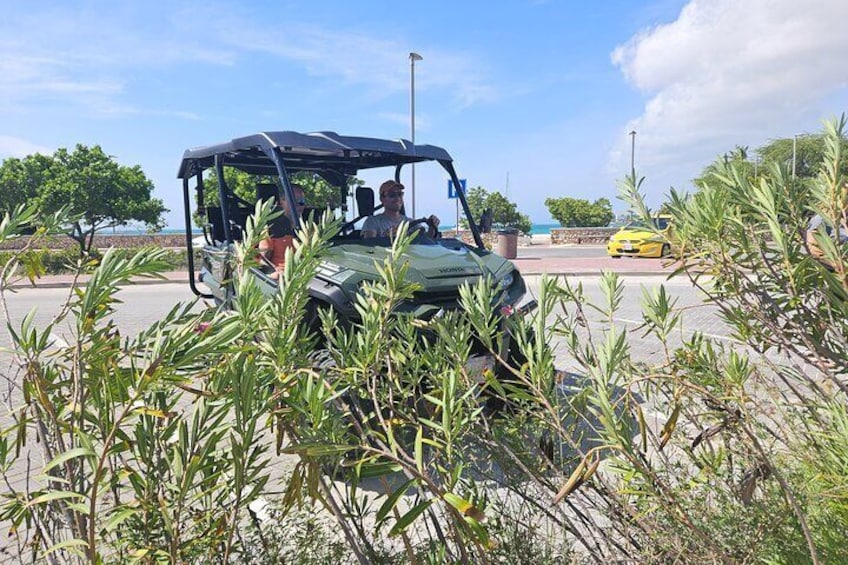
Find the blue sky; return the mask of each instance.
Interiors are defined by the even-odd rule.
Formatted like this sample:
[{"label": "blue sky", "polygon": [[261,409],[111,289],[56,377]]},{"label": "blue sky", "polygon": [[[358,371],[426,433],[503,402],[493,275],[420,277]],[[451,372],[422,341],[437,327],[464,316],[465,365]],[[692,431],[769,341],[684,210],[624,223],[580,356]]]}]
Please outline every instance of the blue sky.
[{"label": "blue sky", "polygon": [[[848,1],[811,0],[802,6],[790,0],[716,0],[432,2],[425,3],[312,1],[194,2],[16,2],[0,0],[0,159],[80,144],[99,144],[121,164],[142,166],[170,210],[169,226],[182,226],[181,188],[174,175],[184,149],[270,130],[320,131],[388,138],[409,138],[409,51],[424,56],[416,65],[416,142],[443,146],[453,155],[459,173],[470,185],[503,192],[536,222],[549,222],[545,197],[610,198],[619,211],[615,185],[630,169],[631,130],[637,130],[635,160],[650,205],[658,205],[671,186],[683,189],[713,158],[738,144],[756,147],[774,138],[818,130],[822,119],[848,110],[848,36],[841,28],[848,19]],[[447,199],[444,174],[418,169],[417,210],[437,213],[452,224],[453,206]],[[365,176],[373,186],[383,179]]]}]

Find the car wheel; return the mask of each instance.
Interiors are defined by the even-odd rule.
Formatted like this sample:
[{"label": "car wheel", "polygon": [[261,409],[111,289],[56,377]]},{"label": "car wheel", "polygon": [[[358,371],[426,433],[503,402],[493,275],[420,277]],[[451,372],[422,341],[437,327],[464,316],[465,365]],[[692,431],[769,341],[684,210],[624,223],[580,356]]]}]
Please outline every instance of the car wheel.
[{"label": "car wheel", "polygon": [[610,255],[610,257],[614,259],[618,259],[621,258],[621,255]]},{"label": "car wheel", "polygon": [[668,244],[663,244],[661,250],[660,257],[667,257],[671,252],[670,245]]}]

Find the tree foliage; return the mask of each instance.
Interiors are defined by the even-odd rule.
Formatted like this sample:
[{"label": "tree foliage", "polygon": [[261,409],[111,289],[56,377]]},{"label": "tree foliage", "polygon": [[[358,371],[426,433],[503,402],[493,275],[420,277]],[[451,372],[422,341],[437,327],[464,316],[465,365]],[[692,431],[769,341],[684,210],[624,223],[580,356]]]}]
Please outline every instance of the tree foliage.
[{"label": "tree foliage", "polygon": [[39,154],[32,154],[21,159],[15,158],[9,158],[0,163],[0,213],[8,213],[21,205],[30,203],[35,201],[43,187],[51,181],[55,172],[52,167],[52,157]]},{"label": "tree foliage", "polygon": [[[518,210],[517,205],[498,192],[489,192],[479,185],[468,190],[466,194],[467,201],[473,217],[478,221],[485,210],[492,209],[493,225],[497,227],[510,227],[515,228],[524,233],[529,233],[532,227],[532,223],[529,217]],[[460,222],[467,227],[467,222],[464,218]]]},{"label": "tree foliage", "polygon": [[38,154],[19,159],[7,159],[0,166],[0,211],[8,212],[21,202],[36,201],[45,212],[51,213],[68,206],[74,216],[70,221],[71,231],[68,235],[77,241],[83,254],[89,254],[95,233],[111,227],[123,226],[135,221],[146,224],[151,231],[161,229],[163,222],[162,215],[167,211],[161,200],[152,197],[153,185],[139,166],[124,166],[117,163],[114,158],[105,154],[100,146],[89,147],[79,144],[71,151],[61,148],[50,157]]},{"label": "tree foliage", "polygon": [[553,218],[557,220],[563,227],[600,227],[607,226],[614,218],[610,201],[606,198],[601,198],[593,202],[587,200],[567,197],[560,198],[546,198],[545,204]]},{"label": "tree foliage", "polygon": [[[734,165],[734,170],[752,182],[762,178],[778,181],[783,177],[782,171],[788,172],[791,178],[794,154],[795,180],[803,186],[811,184],[817,176],[826,158],[826,135],[821,133],[799,135],[795,138],[781,138],[772,140],[755,150],[753,156],[747,146],[737,146],[732,150],[720,156],[712,163],[706,167],[694,181],[695,186],[699,187],[716,180],[716,176],[730,164]],[[838,166],[843,173],[848,173],[848,140],[843,139],[840,161]]]},{"label": "tree foliage", "polygon": [[[323,209],[329,209],[334,210],[340,208],[343,204],[340,190],[319,176],[304,172],[292,174],[290,181],[300,185],[304,190],[307,206]],[[276,177],[249,174],[232,167],[224,167],[226,185],[240,198],[250,203],[256,202],[256,186],[260,183],[275,183],[279,186]],[[215,205],[218,201],[218,186],[217,173],[214,169],[209,171],[204,180],[206,205]],[[349,177],[348,186],[352,188],[363,183],[355,177]]]}]

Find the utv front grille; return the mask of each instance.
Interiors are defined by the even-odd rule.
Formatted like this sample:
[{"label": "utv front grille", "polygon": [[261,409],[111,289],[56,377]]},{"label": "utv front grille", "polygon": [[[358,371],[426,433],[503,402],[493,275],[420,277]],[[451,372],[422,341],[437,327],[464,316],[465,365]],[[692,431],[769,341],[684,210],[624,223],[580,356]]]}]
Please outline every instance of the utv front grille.
[{"label": "utv front grille", "polygon": [[459,302],[460,298],[458,289],[443,291],[422,291],[414,293],[412,300],[410,302],[417,304],[423,304],[436,306],[443,309],[450,310],[459,308]]}]

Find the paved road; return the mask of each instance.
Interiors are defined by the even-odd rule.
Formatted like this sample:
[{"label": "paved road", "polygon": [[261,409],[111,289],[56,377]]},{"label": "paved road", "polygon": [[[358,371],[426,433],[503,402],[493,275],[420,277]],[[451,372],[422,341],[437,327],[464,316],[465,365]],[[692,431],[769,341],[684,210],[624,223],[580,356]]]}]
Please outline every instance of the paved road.
[{"label": "paved road", "polygon": [[532,258],[603,258],[607,257],[606,248],[604,245],[590,245],[541,245],[519,246],[517,249],[517,255],[519,259]]},{"label": "paved road", "polygon": [[[621,308],[614,321],[625,326],[634,327],[641,323],[641,309],[640,304],[643,288],[651,292],[663,284],[671,295],[678,299],[678,306],[687,308],[683,333],[688,334],[696,330],[715,335],[723,336],[727,334],[723,325],[717,318],[712,308],[703,305],[699,295],[684,278],[678,277],[668,280],[663,276],[631,276],[622,277],[625,292]],[[115,322],[124,336],[132,336],[162,317],[177,303],[192,300],[193,296],[185,283],[130,286],[122,288],[118,296],[124,302],[116,307]],[[27,313],[36,308],[34,324],[41,329],[54,319],[68,293],[68,288],[22,288],[10,297],[8,304],[11,319],[15,328]],[[582,282],[587,296],[594,300],[601,300],[601,294],[598,276],[568,277],[573,282]],[[527,279],[530,295],[538,295],[540,276],[528,275]],[[636,348],[644,347],[647,357],[654,348],[650,340],[637,340]],[[8,336],[4,331],[0,340],[0,347],[9,345]],[[599,321],[595,329],[601,330],[609,324]],[[68,327],[63,327],[56,333],[68,335]]]},{"label": "paved road", "polygon": [[561,246],[540,245],[517,248],[517,257],[514,262],[522,273],[531,274],[543,274],[593,275],[603,270],[615,271],[624,274],[670,274],[674,268],[667,260],[661,259],[625,257],[615,259],[607,256],[605,246],[599,245]]},{"label": "paved road", "polygon": [[[677,310],[684,310],[681,324],[670,340],[670,346],[675,348],[697,331],[708,336],[730,341],[728,328],[718,316],[715,307],[705,303],[703,295],[690,284],[688,280],[682,277],[667,278],[663,276],[626,276],[621,278],[623,286],[623,297],[612,321],[617,329],[635,330],[643,324],[642,307],[643,294],[656,292],[662,284]],[[660,343],[652,336],[643,336],[644,331],[630,332],[628,339],[634,360],[649,362],[658,362],[664,352]],[[573,286],[582,283],[584,294],[589,301],[601,305],[605,303],[599,276],[566,277]],[[567,353],[562,339],[551,335],[551,340],[557,353],[558,369],[574,370],[573,361]],[[597,313],[590,310],[591,330],[595,336],[610,328],[610,322]],[[527,276],[529,294],[534,297],[538,296],[541,276]],[[558,310],[549,320],[549,325],[553,323]]]}]

